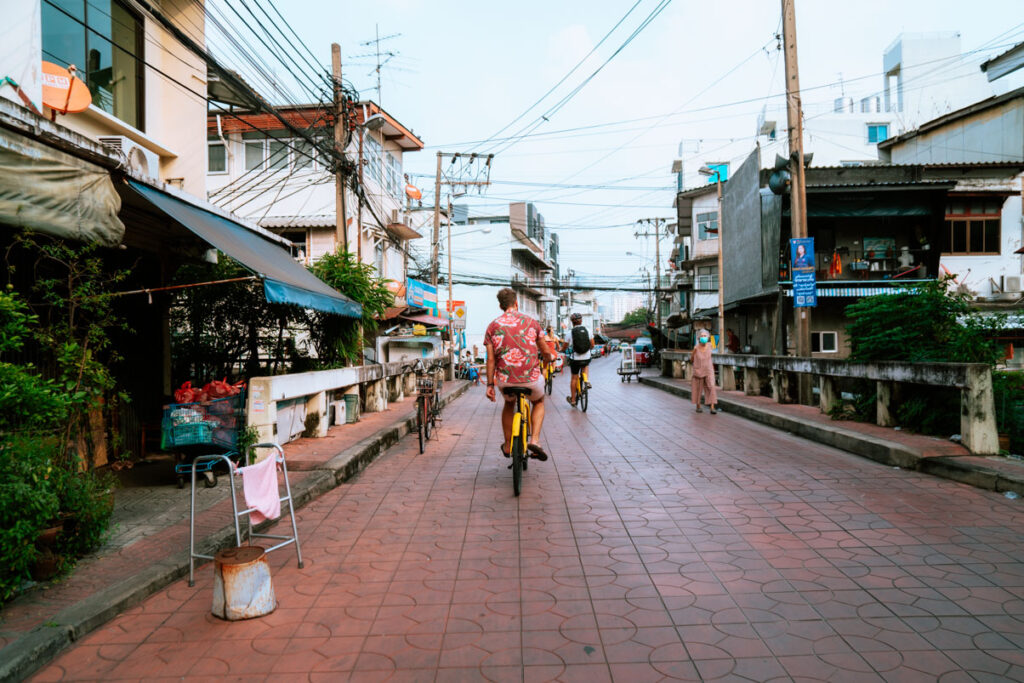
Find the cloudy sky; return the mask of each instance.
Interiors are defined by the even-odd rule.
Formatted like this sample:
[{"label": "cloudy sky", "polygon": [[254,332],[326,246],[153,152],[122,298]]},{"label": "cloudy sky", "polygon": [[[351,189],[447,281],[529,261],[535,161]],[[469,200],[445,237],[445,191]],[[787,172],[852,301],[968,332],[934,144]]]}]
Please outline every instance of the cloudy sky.
[{"label": "cloudy sky", "polygon": [[[706,160],[740,161],[752,149],[759,112],[779,105],[784,65],[774,35],[781,30],[778,0],[672,1],[563,106],[556,106],[626,42],[630,35],[662,4],[662,0],[520,0],[502,3],[479,0],[380,0],[277,3],[280,10],[320,60],[329,64],[330,42],[341,43],[346,75],[364,97],[376,100],[424,139],[428,149],[406,156],[405,169],[425,192],[432,192],[435,151],[497,151],[489,191],[470,202],[474,213],[501,211],[509,201],[532,200],[561,238],[563,270],[630,278],[651,259],[623,255],[625,251],[653,255],[653,243],[633,238],[637,218],[670,215],[676,180],[669,170],[682,142],[688,187],[701,181],[694,171]],[[1024,38],[1022,0],[858,0],[797,0],[800,76],[807,110],[826,105],[841,94],[859,97],[880,90],[882,53],[900,32],[960,31],[966,59],[979,62]],[[378,29],[381,36],[402,34],[381,43],[382,49],[399,53],[384,67],[381,92],[378,96],[371,57],[363,57]],[[591,56],[542,102],[493,140],[481,144],[520,116],[591,52]],[[500,140],[525,128],[531,135],[511,141]],[[599,45],[620,19],[622,23]]]}]

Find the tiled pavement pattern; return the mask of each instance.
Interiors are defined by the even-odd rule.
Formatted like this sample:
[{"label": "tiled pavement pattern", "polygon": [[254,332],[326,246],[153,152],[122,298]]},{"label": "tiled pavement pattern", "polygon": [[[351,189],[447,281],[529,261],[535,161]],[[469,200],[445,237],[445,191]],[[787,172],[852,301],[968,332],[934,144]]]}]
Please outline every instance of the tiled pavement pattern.
[{"label": "tiled pavement pattern", "polygon": [[[0,659],[4,656],[2,648],[81,600],[111,586],[126,576],[186,551],[188,547],[189,489],[177,490],[171,461],[163,461],[149,465],[144,477],[150,485],[117,489],[110,535],[103,547],[91,556],[81,561],[69,577],[23,595],[0,609]],[[332,457],[381,430],[413,415],[416,403],[412,397],[398,403],[392,403],[387,411],[362,414],[358,423],[332,428],[328,437],[321,439],[300,439],[285,445],[293,487],[309,474],[305,471],[321,465]],[[212,533],[231,522],[231,511],[226,480],[222,476],[217,488],[197,488],[197,507],[204,513],[197,517],[197,538]],[[457,382],[445,383],[446,394],[456,388]]]},{"label": "tiled pavement pattern", "polygon": [[210,616],[212,572],[204,567],[194,590],[179,582],[87,637],[40,673],[37,680],[230,677],[234,680],[600,680],[643,681],[681,679],[958,681],[1024,679],[1024,570],[1021,502],[971,487],[890,468],[727,415],[693,414],[691,404],[648,387],[617,382],[612,358],[595,362],[591,410],[584,416],[564,403],[567,378],[559,377],[543,440],[554,460],[529,466],[521,498],[512,498],[510,473],[498,453],[498,411],[475,389],[447,409],[441,436],[422,457],[409,437],[355,479],[323,496],[300,512],[307,568],[299,571],[286,550],[271,556],[280,608],[268,617],[227,624]]}]

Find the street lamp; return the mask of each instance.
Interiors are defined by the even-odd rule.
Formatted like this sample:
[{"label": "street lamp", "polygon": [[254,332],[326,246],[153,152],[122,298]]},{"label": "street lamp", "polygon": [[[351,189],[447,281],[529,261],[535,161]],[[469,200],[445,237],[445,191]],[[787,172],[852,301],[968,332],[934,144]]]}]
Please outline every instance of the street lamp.
[{"label": "street lamp", "polygon": [[724,307],[724,279],[723,256],[723,229],[724,223],[723,218],[722,181],[720,169],[712,169],[707,166],[702,166],[698,171],[701,176],[714,177],[717,187],[718,217],[718,251],[717,255],[718,281],[718,314],[719,352],[724,352],[725,346]]}]

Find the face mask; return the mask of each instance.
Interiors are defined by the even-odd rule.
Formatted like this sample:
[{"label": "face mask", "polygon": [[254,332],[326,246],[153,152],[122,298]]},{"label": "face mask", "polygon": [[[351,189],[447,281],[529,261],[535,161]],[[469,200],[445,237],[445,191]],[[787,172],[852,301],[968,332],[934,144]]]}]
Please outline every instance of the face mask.
[{"label": "face mask", "polygon": [[709,337],[705,336],[700,336],[699,340],[701,344],[705,344],[709,342]]}]

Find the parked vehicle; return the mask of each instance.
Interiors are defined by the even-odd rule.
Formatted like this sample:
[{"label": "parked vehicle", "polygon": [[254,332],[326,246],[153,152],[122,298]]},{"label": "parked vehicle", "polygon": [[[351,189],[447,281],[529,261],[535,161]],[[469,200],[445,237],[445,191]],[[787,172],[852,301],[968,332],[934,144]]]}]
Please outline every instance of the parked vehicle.
[{"label": "parked vehicle", "polygon": [[609,341],[608,348],[609,353],[620,352],[622,344],[621,341],[622,340],[614,339]]},{"label": "parked vehicle", "polygon": [[652,340],[645,338],[639,338],[634,342],[633,347],[635,352],[636,364],[641,367],[650,367],[654,362],[655,351]]},{"label": "parked vehicle", "polygon": [[592,350],[592,357],[598,357],[606,355],[606,345],[602,344],[595,344]]}]

